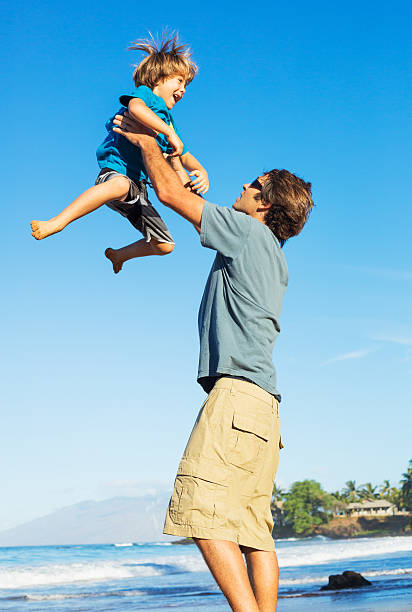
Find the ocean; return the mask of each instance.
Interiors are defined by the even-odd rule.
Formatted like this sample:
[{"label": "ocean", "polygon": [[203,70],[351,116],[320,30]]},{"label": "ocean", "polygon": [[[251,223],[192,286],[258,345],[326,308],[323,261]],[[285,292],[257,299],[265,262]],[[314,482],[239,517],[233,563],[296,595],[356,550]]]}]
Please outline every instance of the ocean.
[{"label": "ocean", "polygon": [[[64,611],[93,612],[133,610],[158,610],[181,609],[185,612],[212,612],[229,608],[194,545],[173,545],[169,543],[139,544],[128,542],[119,542],[114,544],[29,547],[0,547],[0,612],[33,612]],[[351,540],[332,540],[317,537],[303,540],[280,540],[276,542],[280,569],[279,611],[301,610],[367,612],[412,612],[412,537],[363,538]],[[353,570],[361,573],[372,582],[372,586],[337,592],[320,592],[320,586],[327,584],[329,575],[341,573],[345,570]]]}]

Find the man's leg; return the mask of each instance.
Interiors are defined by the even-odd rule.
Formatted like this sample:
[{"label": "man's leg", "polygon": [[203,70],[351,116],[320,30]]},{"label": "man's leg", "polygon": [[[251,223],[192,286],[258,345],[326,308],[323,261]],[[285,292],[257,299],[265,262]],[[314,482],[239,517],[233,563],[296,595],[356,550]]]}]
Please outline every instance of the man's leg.
[{"label": "man's leg", "polygon": [[[165,534],[193,537],[215,579],[233,610],[237,612],[275,612],[278,580],[276,559],[271,534],[273,525],[270,503],[279,452],[280,424],[277,401],[265,391],[249,383],[223,377],[217,381],[200,412],[183,455],[165,523]],[[242,416],[250,418],[253,413],[260,428],[244,430],[235,426],[243,423]],[[251,543],[254,548],[236,545],[235,540]],[[248,557],[249,574],[242,553]]]},{"label": "man's leg", "polygon": [[276,552],[263,551],[250,548],[242,547],[246,560],[248,573],[257,604],[260,612],[275,612],[277,603],[279,572]]},{"label": "man's leg", "polygon": [[[259,608],[254,595],[248,575],[241,550],[237,544],[231,541],[213,540],[194,538],[196,544],[200,550],[210,570],[222,592],[226,598],[231,608],[235,612],[260,612],[261,608]],[[269,608],[262,608],[262,610],[269,610]],[[276,609],[272,607],[272,611]]]}]

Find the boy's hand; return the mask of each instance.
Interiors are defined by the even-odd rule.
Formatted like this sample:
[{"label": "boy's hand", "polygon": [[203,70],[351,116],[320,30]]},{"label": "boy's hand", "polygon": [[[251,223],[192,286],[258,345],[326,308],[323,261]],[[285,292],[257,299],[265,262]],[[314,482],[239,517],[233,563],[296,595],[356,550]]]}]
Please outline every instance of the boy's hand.
[{"label": "boy's hand", "polygon": [[174,130],[171,130],[170,134],[166,135],[169,143],[172,147],[173,149],[172,156],[179,156],[182,154],[183,148],[183,143],[179,137]]},{"label": "boy's hand", "polygon": [[163,154],[163,155],[169,164],[176,172],[180,171],[184,171],[184,169],[181,162],[180,156],[175,156],[170,154],[164,153]]},{"label": "boy's hand", "polygon": [[191,185],[192,190],[193,190],[199,194],[203,195],[208,192],[209,186],[209,182],[208,175],[205,169],[200,169],[198,170],[193,170],[190,174],[191,178],[193,176],[196,178],[192,178]]}]

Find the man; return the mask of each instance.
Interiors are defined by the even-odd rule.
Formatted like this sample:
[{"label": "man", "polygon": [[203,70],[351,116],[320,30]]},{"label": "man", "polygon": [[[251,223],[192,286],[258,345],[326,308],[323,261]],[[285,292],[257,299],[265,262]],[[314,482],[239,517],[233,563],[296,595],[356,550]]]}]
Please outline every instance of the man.
[{"label": "man", "polygon": [[145,165],[158,197],[162,202],[192,223],[200,234],[201,244],[217,252],[205,289],[199,313],[200,353],[198,381],[209,395],[202,407],[179,466],[165,524],[165,533],[192,537],[234,612],[272,612],[277,609],[278,567],[272,534],[271,497],[280,447],[279,395],[276,386],[276,375],[272,360],[273,346],[278,333],[281,304],[288,280],[286,260],[281,249],[286,240],[301,231],[313,206],[310,184],[285,170],[271,170],[245,186],[231,209],[214,205],[185,190],[176,175],[165,161],[151,133],[124,117],[117,116],[115,129],[141,148]]}]

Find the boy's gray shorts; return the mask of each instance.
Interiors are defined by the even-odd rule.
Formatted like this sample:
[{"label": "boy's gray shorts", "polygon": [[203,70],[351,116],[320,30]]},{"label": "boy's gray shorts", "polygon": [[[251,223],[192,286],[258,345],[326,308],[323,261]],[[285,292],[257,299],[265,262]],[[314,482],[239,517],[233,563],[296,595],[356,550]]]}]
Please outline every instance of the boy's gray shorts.
[{"label": "boy's gray shorts", "polygon": [[[153,238],[158,241],[173,244],[175,243],[166,225],[156,210],[148,199],[147,187],[144,181],[138,182],[126,177],[129,181],[130,185],[129,191],[125,200],[121,201],[116,200],[105,203],[112,209],[116,211],[128,219],[131,224],[143,234],[148,242]],[[125,176],[109,168],[103,168],[96,179],[96,185],[107,181],[117,176]]]}]

